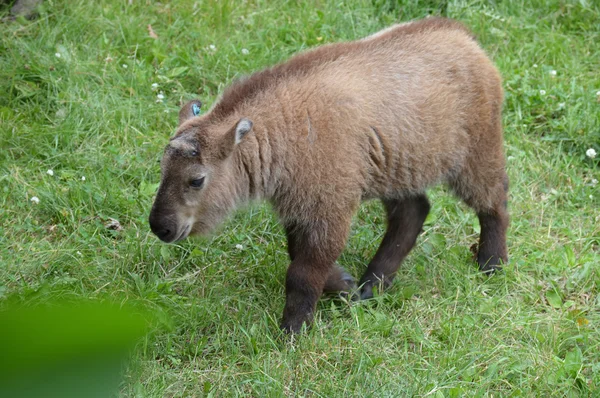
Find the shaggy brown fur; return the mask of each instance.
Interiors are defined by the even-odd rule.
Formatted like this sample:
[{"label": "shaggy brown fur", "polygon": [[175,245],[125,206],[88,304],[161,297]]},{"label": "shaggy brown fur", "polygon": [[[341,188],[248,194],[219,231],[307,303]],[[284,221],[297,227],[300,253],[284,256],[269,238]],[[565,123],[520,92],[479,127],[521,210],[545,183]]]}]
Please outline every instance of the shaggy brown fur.
[{"label": "shaggy brown fur", "polygon": [[353,286],[352,278],[335,263],[345,245],[353,215],[362,200],[378,198],[383,201],[388,219],[386,235],[359,283],[361,298],[371,297],[373,285],[389,286],[400,264],[415,243],[430,208],[424,191],[441,181],[450,185],[459,197],[477,212],[482,227],[477,258],[482,271],[492,271],[508,259],[505,236],[509,218],[506,209],[507,189],[501,125],[502,87],[498,72],[464,26],[448,19],[433,18],[392,27],[360,41],[328,45],[296,56],[289,61],[234,83],[206,115],[194,116],[200,101],[193,101],[181,108],[179,129],[165,151],[162,164],[162,181],[149,219],[153,231],[166,242],[212,231],[230,211],[248,200],[263,198],[271,202],[285,225],[291,261],[286,280],[286,301],[281,327],[296,332],[311,321],[317,300],[324,290],[350,290]]}]

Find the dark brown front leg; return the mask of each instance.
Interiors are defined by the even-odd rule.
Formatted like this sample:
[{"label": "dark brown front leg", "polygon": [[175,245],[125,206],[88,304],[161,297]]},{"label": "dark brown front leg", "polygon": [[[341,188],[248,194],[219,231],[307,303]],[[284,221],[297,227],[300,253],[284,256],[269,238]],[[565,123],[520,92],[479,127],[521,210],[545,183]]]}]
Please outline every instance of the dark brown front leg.
[{"label": "dark brown front leg", "polygon": [[[327,293],[343,292],[348,293],[356,288],[356,281],[342,266],[335,264],[330,270],[323,289]],[[289,222],[285,227],[286,236],[288,244],[288,251],[291,262],[296,258],[297,248],[297,225]]]},{"label": "dark brown front leg", "polygon": [[309,260],[307,262],[296,260],[289,267],[286,278],[286,302],[283,313],[283,317],[281,327],[285,332],[290,332],[295,333],[300,332],[303,324],[311,325],[317,301],[322,293],[327,273],[327,267],[325,264],[316,262]]},{"label": "dark brown front leg", "polygon": [[387,230],[379,248],[359,283],[361,287],[360,298],[365,299],[373,297],[373,286],[379,285],[380,289],[390,285],[401,263],[415,244],[418,236],[422,229],[423,224],[430,209],[429,202],[424,194],[418,196],[395,200],[383,200],[388,220]]},{"label": "dark brown front leg", "polygon": [[283,313],[281,328],[287,332],[297,333],[301,330],[303,324],[310,325],[312,321],[317,302],[328,283],[328,279],[332,275],[341,277],[342,273],[335,272],[336,268],[335,261],[341,253],[346,241],[350,223],[350,217],[346,220],[337,218],[336,223],[322,221],[319,226],[306,227],[292,226],[287,225],[286,230],[288,238],[288,247],[292,261],[287,272],[286,283],[286,302]]}]

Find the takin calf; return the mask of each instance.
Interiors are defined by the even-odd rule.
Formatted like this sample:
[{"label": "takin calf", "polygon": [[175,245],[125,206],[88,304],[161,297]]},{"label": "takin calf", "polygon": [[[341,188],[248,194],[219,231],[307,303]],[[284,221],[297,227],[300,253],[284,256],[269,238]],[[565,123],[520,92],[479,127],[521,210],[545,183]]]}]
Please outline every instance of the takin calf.
[{"label": "takin calf", "polygon": [[286,232],[291,263],[286,276],[286,300],[281,328],[295,333],[312,320],[317,301],[324,291],[349,291],[355,287],[353,279],[336,263],[349,235],[352,217],[363,200],[380,198],[387,214],[387,232],[358,285],[360,298],[372,297],[373,286],[388,287],[402,262],[415,243],[430,208],[425,192],[428,187],[443,181],[477,213],[481,227],[477,261],[481,270],[489,273],[507,261],[506,232],[509,218],[506,207],[508,182],[505,170],[501,118],[503,95],[500,75],[465,26],[455,21],[435,17],[392,27],[361,40],[328,45],[297,55],[288,61],[231,84],[209,112],[200,116],[201,101],[190,101],[180,110],[178,130],[165,149],[161,165],[161,181],[149,220],[152,231],[165,243],[180,240],[191,234],[208,234],[233,210],[242,203],[257,199],[268,199],[278,214]]}]

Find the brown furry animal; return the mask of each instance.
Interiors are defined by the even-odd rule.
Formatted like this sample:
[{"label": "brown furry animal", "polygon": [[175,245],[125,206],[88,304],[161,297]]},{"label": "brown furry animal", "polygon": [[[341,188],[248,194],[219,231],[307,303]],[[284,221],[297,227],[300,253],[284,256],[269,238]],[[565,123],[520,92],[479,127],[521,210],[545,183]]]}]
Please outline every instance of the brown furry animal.
[{"label": "brown furry animal", "polygon": [[507,190],[501,120],[502,91],[500,75],[464,25],[448,19],[432,18],[391,27],[363,40],[329,45],[295,56],[291,60],[234,83],[210,111],[198,117],[200,101],[193,101],[181,108],[178,131],[167,146],[162,162],[162,179],[150,217],[151,230],[163,241],[169,242],[212,231],[236,206],[254,199],[270,200],[285,226],[291,263],[286,278],[286,301],[281,328],[295,332],[312,320],[317,300],[325,290],[352,290],[353,279],[335,263],[346,243],[352,217],[362,200],[381,198],[387,213],[387,233],[359,283],[361,298],[371,297],[373,284],[389,285],[402,261],[414,245],[430,207],[424,191],[432,185],[445,181],[478,215],[481,226],[477,260],[482,271],[492,271],[508,259],[505,236],[509,218],[506,210]]}]

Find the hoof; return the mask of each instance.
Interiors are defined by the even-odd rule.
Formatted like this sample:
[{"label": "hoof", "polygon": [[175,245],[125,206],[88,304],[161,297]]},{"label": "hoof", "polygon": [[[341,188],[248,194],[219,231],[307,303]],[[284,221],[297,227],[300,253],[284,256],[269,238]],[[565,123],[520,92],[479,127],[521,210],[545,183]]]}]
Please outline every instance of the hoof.
[{"label": "hoof", "polygon": [[486,264],[484,265],[480,265],[479,268],[481,272],[487,275],[491,275],[496,273],[502,271],[502,266],[499,264],[494,265],[490,264]]},{"label": "hoof", "polygon": [[505,258],[497,255],[491,255],[493,256],[485,255],[482,256],[480,252],[478,255],[477,262],[479,265],[479,270],[485,274],[491,274],[502,271],[502,266],[506,264]]},{"label": "hoof", "polygon": [[374,297],[373,293],[372,286],[367,286],[369,287],[364,287],[360,289],[360,295],[356,298],[362,300],[366,300],[370,299]]},{"label": "hoof", "polygon": [[331,272],[327,281],[324,288],[324,292],[329,293],[334,293],[341,292],[346,294],[356,290],[356,284],[355,280],[352,275],[347,272],[344,268],[336,264]]},{"label": "hoof", "polygon": [[345,283],[347,287],[347,289],[342,290],[348,292],[352,290],[356,289],[356,281],[352,275],[347,272],[347,271],[343,270],[341,277],[341,281]]},{"label": "hoof", "polygon": [[376,280],[375,284],[371,280],[367,280],[366,282],[362,282],[360,285],[359,293],[355,299],[366,300],[370,299],[374,297],[374,291],[373,293],[374,287],[379,293],[390,287],[391,282],[380,280]]}]

